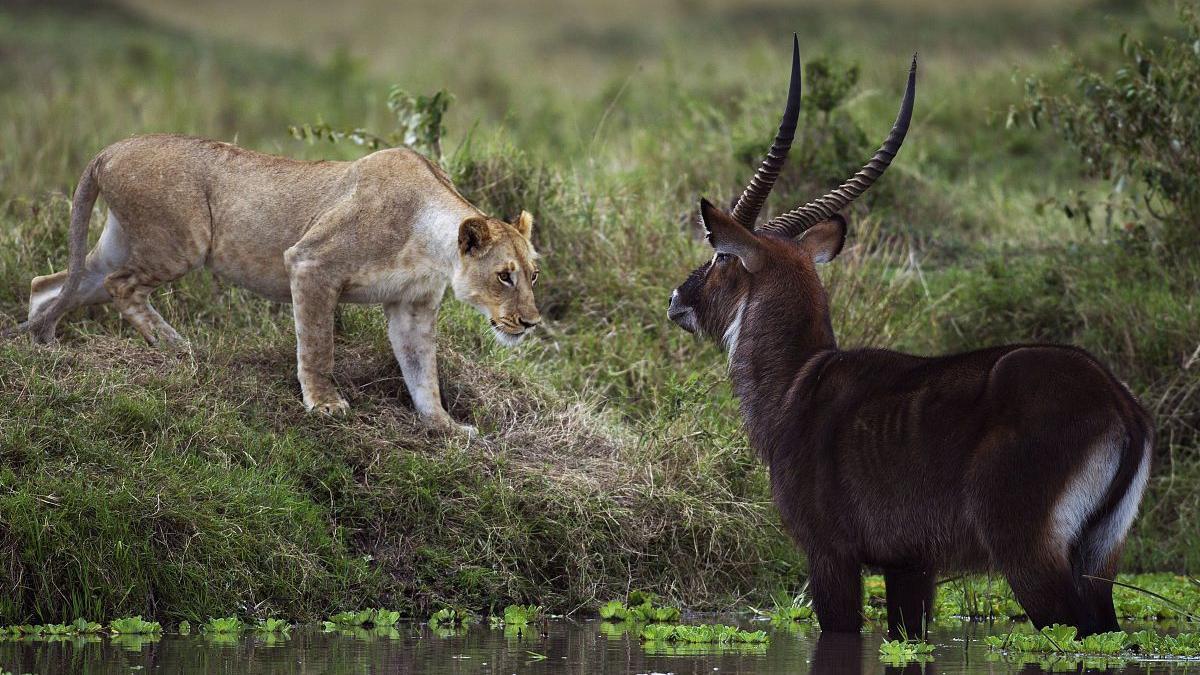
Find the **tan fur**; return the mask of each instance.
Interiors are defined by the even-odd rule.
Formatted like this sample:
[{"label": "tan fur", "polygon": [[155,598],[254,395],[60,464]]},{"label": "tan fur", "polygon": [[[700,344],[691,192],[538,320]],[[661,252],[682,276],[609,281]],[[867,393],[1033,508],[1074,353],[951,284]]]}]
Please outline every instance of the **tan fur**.
[{"label": "tan fur", "polygon": [[[500,341],[513,345],[540,320],[533,296],[537,256],[530,241],[532,217],[524,212],[511,224],[485,217],[456,191],[446,176],[424,157],[406,148],[380,151],[353,162],[304,162],[249,151],[227,143],[170,135],[132,137],[105,148],[83,172],[73,206],[69,274],[62,272],[32,280],[29,320],[21,327],[40,341],[52,341],[58,319],[73,307],[110,301],[150,344],[179,345],[183,339],[147,302],[156,287],[205,266],[221,277],[273,300],[293,302],[297,336],[298,375],[307,409],[333,413],[348,408],[332,381],[334,308],[340,302],[383,304],[389,323],[389,335],[418,413],[435,427],[453,425],[439,399],[434,334],[437,311],[448,283],[457,297],[487,314]],[[111,212],[100,240],[84,260],[88,217],[97,196],[104,196]]]}]

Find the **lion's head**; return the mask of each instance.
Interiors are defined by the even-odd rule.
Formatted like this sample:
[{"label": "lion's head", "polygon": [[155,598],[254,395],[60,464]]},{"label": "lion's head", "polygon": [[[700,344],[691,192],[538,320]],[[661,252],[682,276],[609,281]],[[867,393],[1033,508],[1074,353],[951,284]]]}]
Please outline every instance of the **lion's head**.
[{"label": "lion's head", "polygon": [[509,346],[517,345],[527,332],[542,321],[534,297],[533,289],[538,277],[537,254],[530,240],[533,223],[532,216],[525,211],[512,223],[477,216],[465,219],[460,225],[458,240],[460,264],[453,280],[453,289],[457,298],[474,306],[489,319],[498,341]]}]

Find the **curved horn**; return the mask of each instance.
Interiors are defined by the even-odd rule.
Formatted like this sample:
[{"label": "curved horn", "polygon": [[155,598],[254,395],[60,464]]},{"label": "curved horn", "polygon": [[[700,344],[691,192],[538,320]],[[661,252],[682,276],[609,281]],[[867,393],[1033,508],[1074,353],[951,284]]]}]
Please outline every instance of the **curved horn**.
[{"label": "curved horn", "polygon": [[780,122],[779,129],[770,149],[748,185],[736,202],[732,210],[732,218],[747,228],[751,230],[784,164],[794,137],[801,101],[801,72],[797,37],[794,33],[793,42],[792,68],[786,106]]},{"label": "curved horn", "polygon": [[761,227],[759,231],[794,237],[813,225],[828,219],[861,195],[882,175],[896,155],[902,144],[910,123],[914,101],[917,58],[914,54],[906,89],[896,121],[883,144],[868,163],[852,177],[825,195],[791,211],[775,217]]}]

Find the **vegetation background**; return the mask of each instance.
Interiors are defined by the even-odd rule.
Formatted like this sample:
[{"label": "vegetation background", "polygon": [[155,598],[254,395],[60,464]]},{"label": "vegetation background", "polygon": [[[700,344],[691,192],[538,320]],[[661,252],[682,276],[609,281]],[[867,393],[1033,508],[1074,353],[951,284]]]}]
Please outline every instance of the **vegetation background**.
[{"label": "vegetation background", "polygon": [[351,159],[367,151],[354,143],[297,140],[288,126],[390,132],[389,85],[420,94],[450,91],[443,161],[469,198],[500,217],[531,210],[544,263],[538,299],[549,325],[517,351],[494,346],[482,318],[450,300],[440,316],[440,360],[451,413],[484,429],[478,440],[432,436],[417,426],[377,308],[345,308],[340,323],[336,378],[354,410],[343,420],[307,416],[299,402],[290,311],[197,273],[158,295],[156,305],[195,347],[182,356],[148,349],[109,307],[87,311],[64,323],[58,347],[0,342],[0,587],[0,624],[146,614],[172,621],[239,614],[312,618],[359,606],[392,606],[418,615],[447,602],[482,610],[527,601],[570,612],[645,587],[689,607],[721,607],[801,587],[804,561],[780,531],[762,468],[746,445],[718,351],[671,326],[664,316],[669,290],[708,254],[693,225],[699,195],[726,202],[740,190],[770,140],[785,93],[790,32],[799,33],[808,73],[802,138],[768,208],[775,212],[805,200],[857,168],[891,126],[911,52],[921,56],[916,118],[896,165],[854,211],[850,249],[825,271],[842,346],[885,345],[924,354],[1013,341],[1071,342],[1091,350],[1112,366],[1156,415],[1160,433],[1157,468],[1126,553],[1127,570],[1200,571],[1200,314],[1195,239],[1167,237],[1165,224],[1141,206],[1150,175],[1107,171],[1087,134],[1066,132],[1084,68],[1108,76],[1134,59],[1123,32],[1153,48],[1172,36],[1190,40],[1174,4],[1107,0],[665,1],[341,2],[130,0],[123,2],[11,2],[0,5],[0,322],[23,319],[30,278],[65,266],[69,198],[82,167],[104,145],[136,133],[181,131],[296,157]]}]

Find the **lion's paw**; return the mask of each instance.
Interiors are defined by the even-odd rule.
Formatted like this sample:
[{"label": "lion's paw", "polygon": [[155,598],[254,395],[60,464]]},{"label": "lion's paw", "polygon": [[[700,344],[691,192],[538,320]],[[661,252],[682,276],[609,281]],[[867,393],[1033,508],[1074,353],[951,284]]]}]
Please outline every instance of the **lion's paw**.
[{"label": "lion's paw", "polygon": [[345,413],[349,410],[349,406],[348,402],[340,397],[329,401],[319,401],[307,406],[308,412],[329,415],[340,415]]}]

